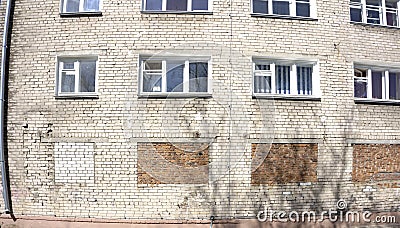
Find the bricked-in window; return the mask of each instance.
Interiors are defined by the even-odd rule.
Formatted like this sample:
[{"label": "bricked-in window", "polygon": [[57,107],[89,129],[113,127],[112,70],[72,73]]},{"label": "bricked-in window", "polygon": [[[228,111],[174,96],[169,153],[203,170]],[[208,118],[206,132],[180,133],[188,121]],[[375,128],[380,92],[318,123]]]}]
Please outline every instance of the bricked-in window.
[{"label": "bricked-in window", "polygon": [[293,183],[313,183],[317,182],[318,145],[315,143],[299,143],[265,144],[259,144],[255,143],[251,145],[252,147],[252,166],[251,181],[252,185],[264,185],[262,184],[275,185]]},{"label": "bricked-in window", "polygon": [[253,63],[253,94],[258,95],[268,94],[283,95],[295,95],[314,96],[318,96],[319,92],[319,85],[318,70],[316,61],[301,61],[279,60],[275,60],[269,59],[265,60],[259,59],[255,59]]},{"label": "bricked-in window", "polygon": [[357,98],[378,99],[381,100],[400,100],[400,69],[390,69],[381,67],[377,67],[363,66],[355,65],[354,70],[354,96]]},{"label": "bricked-in window", "polygon": [[97,90],[96,86],[97,82],[97,57],[72,58],[70,57],[65,58],[61,56],[58,60],[58,68],[57,85],[56,96],[91,96],[96,95]]},{"label": "bricked-in window", "polygon": [[145,58],[141,60],[141,95],[163,95],[167,96],[169,94],[193,94],[200,95],[202,94],[207,95],[210,91],[209,87],[210,73],[210,57],[206,58],[155,58],[147,59]]},{"label": "bricked-in window", "polygon": [[62,0],[61,3],[61,13],[83,13],[100,12],[100,10],[101,0]]},{"label": "bricked-in window", "polygon": [[396,0],[350,0],[350,20],[354,22],[358,22],[388,26],[394,26],[398,27],[399,23],[398,8],[399,10],[400,1]]},{"label": "bricked-in window", "polygon": [[143,5],[142,7],[143,11],[151,11],[155,12],[159,11],[174,12],[188,12],[193,11],[195,12],[210,11],[210,5],[211,1],[209,0],[143,0]]},{"label": "bricked-in window", "polygon": [[316,17],[315,7],[316,3],[315,0],[252,0],[252,12],[256,14],[277,15],[287,16],[300,17]]}]

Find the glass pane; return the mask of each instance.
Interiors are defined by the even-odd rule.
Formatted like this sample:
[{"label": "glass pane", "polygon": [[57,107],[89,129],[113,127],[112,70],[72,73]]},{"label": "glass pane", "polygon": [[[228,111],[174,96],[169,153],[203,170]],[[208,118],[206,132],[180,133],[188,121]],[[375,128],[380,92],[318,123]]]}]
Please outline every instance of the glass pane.
[{"label": "glass pane", "polygon": [[259,64],[257,65],[256,66],[256,70],[270,70],[270,65],[269,64],[267,65],[261,64],[263,65]]},{"label": "glass pane", "polygon": [[285,15],[289,15],[290,14],[289,7],[289,2],[287,1],[273,1],[273,14]]},{"label": "glass pane", "polygon": [[354,80],[354,96],[360,98],[367,98],[367,82],[365,80],[355,79]]},{"label": "glass pane", "polygon": [[162,62],[160,61],[146,61],[145,64],[145,70],[162,70]]},{"label": "glass pane", "polygon": [[192,10],[208,10],[208,0],[192,0]]},{"label": "glass pane", "polygon": [[387,25],[393,26],[397,26],[397,14],[395,13],[387,12],[387,16],[386,14],[387,20]]},{"label": "glass pane", "polygon": [[82,61],[80,64],[80,69],[79,92],[95,92],[96,69],[96,61]]},{"label": "glass pane", "polygon": [[254,93],[271,93],[271,77],[267,76],[255,76],[254,79]]},{"label": "glass pane", "polygon": [[63,69],[69,70],[73,70],[74,68],[74,62],[63,62]]},{"label": "glass pane", "polygon": [[297,88],[298,94],[305,95],[312,95],[312,66],[308,66],[310,67],[297,67]]},{"label": "glass pane", "polygon": [[64,0],[67,1],[66,6],[66,12],[79,12],[79,7],[80,1],[78,0]]},{"label": "glass pane", "polygon": [[168,62],[167,65],[167,92],[183,92],[183,79],[184,63],[180,62],[172,63],[174,62]]},{"label": "glass pane", "polygon": [[400,100],[400,73],[389,73],[389,99]]},{"label": "glass pane", "polygon": [[84,0],[84,10],[87,11],[99,11],[99,0]]},{"label": "glass pane", "polygon": [[144,10],[150,10],[161,11],[162,9],[162,0],[146,0],[146,7],[145,5],[146,9]]},{"label": "glass pane", "polygon": [[308,3],[297,3],[296,6],[296,12],[297,16],[308,17],[310,17],[310,4]]},{"label": "glass pane", "polygon": [[373,70],[372,75],[372,98],[381,99],[382,99],[382,72],[374,72]]},{"label": "glass pane", "polygon": [[289,94],[290,92],[290,66],[281,66],[277,65],[276,68],[275,72],[276,80],[276,93],[281,94]]},{"label": "glass pane", "polygon": [[162,90],[162,78],[161,74],[157,75],[158,74],[151,74],[143,73],[143,92],[161,92]]},{"label": "glass pane", "polygon": [[253,0],[253,13],[257,13],[268,14],[268,1],[266,0]]},{"label": "glass pane", "polygon": [[166,0],[167,2],[166,10],[177,11],[187,11],[187,0]]},{"label": "glass pane", "polygon": [[204,63],[198,62],[200,63],[190,63],[189,66],[189,92],[207,92],[208,88],[208,63]]},{"label": "glass pane", "polygon": [[380,19],[379,14],[380,16],[379,10],[373,9],[367,9],[367,23],[378,24],[380,24]]},{"label": "glass pane", "polygon": [[68,74],[64,72],[62,73],[61,82],[61,92],[74,92],[75,90],[75,75],[71,74]]},{"label": "glass pane", "polygon": [[350,8],[350,13],[351,21],[358,22],[362,22],[362,13],[361,9],[355,8]]}]

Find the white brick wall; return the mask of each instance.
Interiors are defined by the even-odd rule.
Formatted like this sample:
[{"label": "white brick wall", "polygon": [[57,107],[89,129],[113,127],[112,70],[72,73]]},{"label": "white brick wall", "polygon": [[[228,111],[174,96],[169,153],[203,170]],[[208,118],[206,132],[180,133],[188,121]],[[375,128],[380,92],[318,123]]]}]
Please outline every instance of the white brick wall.
[{"label": "white brick wall", "polygon": [[61,142],[57,142],[54,147],[55,173],[55,183],[94,183],[94,166],[95,168],[94,159],[94,143],[77,143]]}]

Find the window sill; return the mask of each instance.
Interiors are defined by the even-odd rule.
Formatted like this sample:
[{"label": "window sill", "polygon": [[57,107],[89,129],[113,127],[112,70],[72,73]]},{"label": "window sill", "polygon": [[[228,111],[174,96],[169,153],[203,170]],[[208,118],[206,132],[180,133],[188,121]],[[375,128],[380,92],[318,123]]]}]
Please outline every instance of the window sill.
[{"label": "window sill", "polygon": [[62,95],[57,95],[56,94],[55,99],[98,99],[99,97],[99,95],[97,94],[60,94]]},{"label": "window sill", "polygon": [[359,25],[363,26],[372,27],[379,27],[393,29],[400,29],[400,27],[386,25],[376,24],[366,23],[362,22],[358,22],[350,21],[351,24]]},{"label": "window sill", "polygon": [[255,13],[251,13],[251,16],[254,17],[274,18],[283,19],[297,20],[314,21],[318,21],[318,19],[317,18],[307,17],[295,16],[285,15],[269,14]]},{"label": "window sill", "polygon": [[165,99],[172,98],[211,98],[212,96],[212,94],[208,93],[156,93],[142,93],[138,95],[140,99],[141,98],[161,98]]},{"label": "window sill", "polygon": [[317,101],[321,101],[321,97],[302,95],[289,95],[271,94],[253,94],[253,98],[260,99],[267,99],[286,100],[302,100]]},{"label": "window sill", "polygon": [[354,100],[356,104],[368,104],[385,105],[391,105],[400,106],[400,100],[389,100],[377,99],[359,98],[355,98]]},{"label": "window sill", "polygon": [[213,13],[214,12],[206,11],[139,11],[143,14],[181,14],[198,15],[212,15]]},{"label": "window sill", "polygon": [[82,16],[95,17],[102,16],[102,12],[98,11],[96,12],[66,12],[60,13],[60,16],[63,17],[84,17]]}]

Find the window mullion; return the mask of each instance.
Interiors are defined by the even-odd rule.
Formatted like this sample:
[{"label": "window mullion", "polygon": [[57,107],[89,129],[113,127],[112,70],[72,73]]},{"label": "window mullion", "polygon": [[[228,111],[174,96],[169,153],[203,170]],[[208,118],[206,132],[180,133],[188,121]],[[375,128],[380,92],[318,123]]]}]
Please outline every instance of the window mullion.
[{"label": "window mullion", "polygon": [[192,11],[192,0],[186,0],[187,2],[187,11]]},{"label": "window mullion", "polygon": [[367,71],[367,98],[371,99],[372,97],[372,71],[373,70],[369,69]]},{"label": "window mullion", "polygon": [[80,74],[79,76],[80,63],[81,62],[77,61],[75,62],[74,62],[75,78],[75,93],[78,93],[79,91],[79,82]]},{"label": "window mullion", "polygon": [[289,94],[296,95],[298,94],[297,83],[297,67],[294,63],[291,67],[290,74],[290,90]]},{"label": "window mullion", "polygon": [[397,4],[396,14],[397,26],[398,28],[400,25],[400,14],[399,16],[400,10],[399,12],[400,8],[400,1],[398,1]]},{"label": "window mullion", "polygon": [[183,92],[189,92],[189,82],[190,84],[189,79],[189,62],[190,61],[186,60],[185,63],[183,75]]},{"label": "window mullion", "polygon": [[292,16],[296,16],[296,0],[289,0],[289,7],[290,15]]},{"label": "window mullion", "polygon": [[60,62],[59,66],[59,70],[58,83],[58,93],[61,93],[62,80],[62,76],[64,67],[64,62]]},{"label": "window mullion", "polygon": [[362,21],[363,23],[367,23],[367,15],[366,4],[366,0],[361,0],[362,8]]},{"label": "window mullion", "polygon": [[273,64],[270,64],[271,78],[271,83],[270,88],[271,86],[271,92],[272,94],[276,94],[276,82],[275,67],[275,63],[271,63]]},{"label": "window mullion", "polygon": [[82,12],[84,11],[84,0],[80,0],[79,7],[79,11]]},{"label": "window mullion", "polygon": [[162,83],[161,88],[162,86],[162,92],[165,92],[163,93],[167,92],[167,81],[166,72],[167,74],[166,69],[166,62],[164,59],[162,62]]},{"label": "window mullion", "polygon": [[166,10],[167,6],[166,8],[167,4],[167,0],[162,0],[162,11],[166,11]]},{"label": "window mullion", "polygon": [[383,99],[389,99],[389,71],[385,71],[383,75],[382,91],[383,93],[382,95]]},{"label": "window mullion", "polygon": [[387,0],[381,0],[381,8],[380,12],[381,20],[383,25],[387,25],[386,9],[386,3],[385,1]]},{"label": "window mullion", "polygon": [[273,14],[273,4],[272,0],[268,0],[268,14]]}]

